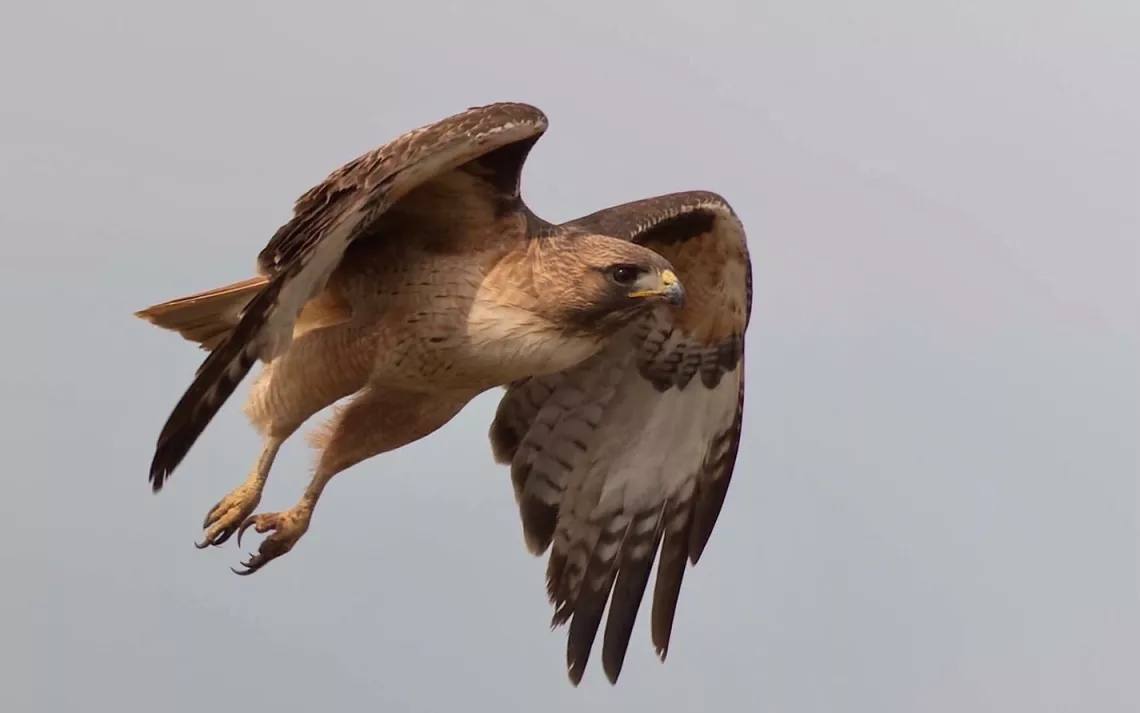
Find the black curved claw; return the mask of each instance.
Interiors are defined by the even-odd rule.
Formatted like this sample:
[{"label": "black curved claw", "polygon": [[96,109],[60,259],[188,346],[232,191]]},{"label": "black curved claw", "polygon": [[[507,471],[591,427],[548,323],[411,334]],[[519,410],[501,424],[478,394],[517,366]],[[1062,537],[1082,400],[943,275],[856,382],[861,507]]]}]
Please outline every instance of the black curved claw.
[{"label": "black curved claw", "polygon": [[247,576],[259,570],[265,563],[260,554],[250,556],[247,561],[240,564],[239,566],[244,567],[244,571],[239,571],[238,569],[231,567],[231,571],[240,576]]},{"label": "black curved claw", "polygon": [[259,570],[270,561],[271,561],[284,552],[279,550],[272,541],[266,540],[261,546],[258,552],[249,556],[245,562],[240,563],[240,567],[244,568],[244,572],[231,567],[231,571],[241,576],[247,576]]},{"label": "black curved claw", "polygon": [[251,515],[244,520],[241,525],[236,531],[236,543],[238,547],[240,547],[243,534],[250,527],[256,524],[257,516],[255,515]]},{"label": "black curved claw", "polygon": [[195,547],[199,549],[203,549],[210,546],[220,546],[230,539],[235,532],[235,528],[228,528],[215,534],[212,538],[195,543]]}]

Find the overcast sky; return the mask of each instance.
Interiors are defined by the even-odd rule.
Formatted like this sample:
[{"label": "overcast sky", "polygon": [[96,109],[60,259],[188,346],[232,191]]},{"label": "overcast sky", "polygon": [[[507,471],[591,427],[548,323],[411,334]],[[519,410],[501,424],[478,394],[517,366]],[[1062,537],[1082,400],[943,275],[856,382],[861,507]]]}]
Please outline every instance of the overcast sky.
[{"label": "overcast sky", "polygon": [[[3,314],[0,644],[0,709],[7,711],[448,711],[758,711],[786,713],[1134,712],[1140,708],[1140,438],[1140,5],[1133,2],[782,0],[766,3],[550,0],[160,3],[138,0],[6,4],[0,12],[0,298]],[[579,690],[564,677],[565,630],[549,632],[543,561],[526,554],[506,469],[493,465],[486,432],[499,394],[485,394],[433,437],[351,469],[328,489],[309,533],[294,551],[249,579],[232,575],[239,548],[194,550],[203,514],[246,475],[259,446],[233,398],[159,497],[145,480],[156,434],[202,357],[190,344],[130,316],[136,308],[249,276],[258,250],[288,216],[295,197],[342,163],[412,128],[474,105],[503,100],[535,103],[551,120],[523,175],[526,200],[545,218],[561,221],[615,203],[673,190],[715,189],[732,202],[748,228],[756,281],[743,446],[729,497],[703,560],[686,578],[667,664],[655,661],[643,609],[618,687],[606,684],[596,652]],[[312,456],[299,438],[279,458],[261,509],[289,507],[306,484]]]}]

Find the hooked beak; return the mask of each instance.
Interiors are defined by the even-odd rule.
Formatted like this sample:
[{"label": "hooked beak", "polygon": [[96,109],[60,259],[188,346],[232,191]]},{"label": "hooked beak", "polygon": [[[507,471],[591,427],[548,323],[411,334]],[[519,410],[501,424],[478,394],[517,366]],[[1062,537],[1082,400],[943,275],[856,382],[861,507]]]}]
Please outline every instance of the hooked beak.
[{"label": "hooked beak", "polygon": [[685,301],[685,290],[673,271],[668,268],[658,273],[652,273],[643,277],[636,286],[635,290],[629,293],[631,297],[642,298],[660,298],[672,305],[682,307]]}]

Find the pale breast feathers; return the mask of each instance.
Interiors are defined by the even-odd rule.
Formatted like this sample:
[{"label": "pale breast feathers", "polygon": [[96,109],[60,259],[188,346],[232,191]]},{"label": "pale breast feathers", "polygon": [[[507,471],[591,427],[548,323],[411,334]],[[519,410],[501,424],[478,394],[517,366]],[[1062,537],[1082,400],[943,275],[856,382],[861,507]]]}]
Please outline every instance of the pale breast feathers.
[{"label": "pale breast feathers", "polygon": [[399,235],[446,236],[458,251],[492,230],[480,230],[475,219],[481,215],[499,215],[520,212],[519,174],[529,150],[546,129],[547,119],[538,109],[522,104],[497,104],[475,108],[405,134],[394,141],[346,164],[297,201],[292,219],[281,227],[258,256],[258,266],[268,281],[246,305],[236,325],[204,361],[190,387],[173,410],[160,434],[150,474],[153,487],[159,489],[256,361],[272,359],[290,344],[299,315],[308,303],[322,293],[355,240],[384,241],[385,233],[377,228],[396,211],[406,211],[414,220],[431,221]]},{"label": "pale breast feathers", "polygon": [[611,603],[602,643],[602,666],[610,681],[617,680],[656,553],[661,551],[652,600],[651,637],[661,658],[666,656],[683,575],[689,563],[697,563],[716,523],[735,464],[740,438],[744,390],[744,337],[751,313],[751,268],[743,226],[727,203],[713,193],[691,192],[643,200],[600,211],[562,226],[633,240],[658,251],[672,262],[687,293],[686,307],[674,317],[657,315],[634,327],[599,354],[571,370],[511,384],[501,402],[490,432],[496,460],[509,463],[527,545],[537,555],[550,549],[547,577],[555,624],[569,622],[567,664],[571,681],[580,681],[608,599]]}]

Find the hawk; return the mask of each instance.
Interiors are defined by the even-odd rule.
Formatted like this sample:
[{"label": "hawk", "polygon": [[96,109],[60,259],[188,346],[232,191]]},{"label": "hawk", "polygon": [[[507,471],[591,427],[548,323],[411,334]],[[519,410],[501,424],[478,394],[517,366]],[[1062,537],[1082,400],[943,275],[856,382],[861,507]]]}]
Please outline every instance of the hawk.
[{"label": "hawk", "polygon": [[[538,557],[549,551],[546,583],[555,625],[568,624],[567,663],[570,681],[579,684],[609,601],[600,657],[607,679],[616,684],[655,559],[658,570],[652,596],[651,637],[661,660],[666,657],[683,575],[701,556],[720,512],[738,454],[744,393],[744,340],[751,309],[751,268],[743,225],[727,202],[712,192],[683,192],[623,204],[556,225],[537,217],[520,197],[520,174],[528,154],[549,125],[541,110],[521,103],[499,103],[471,109],[413,131],[342,166],[297,200],[292,218],[276,232],[257,258],[257,277],[149,307],[136,314],[210,350],[159,434],[148,479],[158,492],[256,361],[264,365],[245,403],[245,413],[264,441],[248,478],[208,511],[201,546],[218,545],[252,527],[267,537],[236,573],[249,574],[291,550],[308,529],[315,506],[330,478],[359,462],[419,440],[447,424],[475,395],[506,387],[489,430],[494,459],[509,467],[527,549]],[[344,399],[345,403],[311,438],[320,455],[308,487],[294,507],[278,513],[255,513],[277,452],[313,414]]]}]

